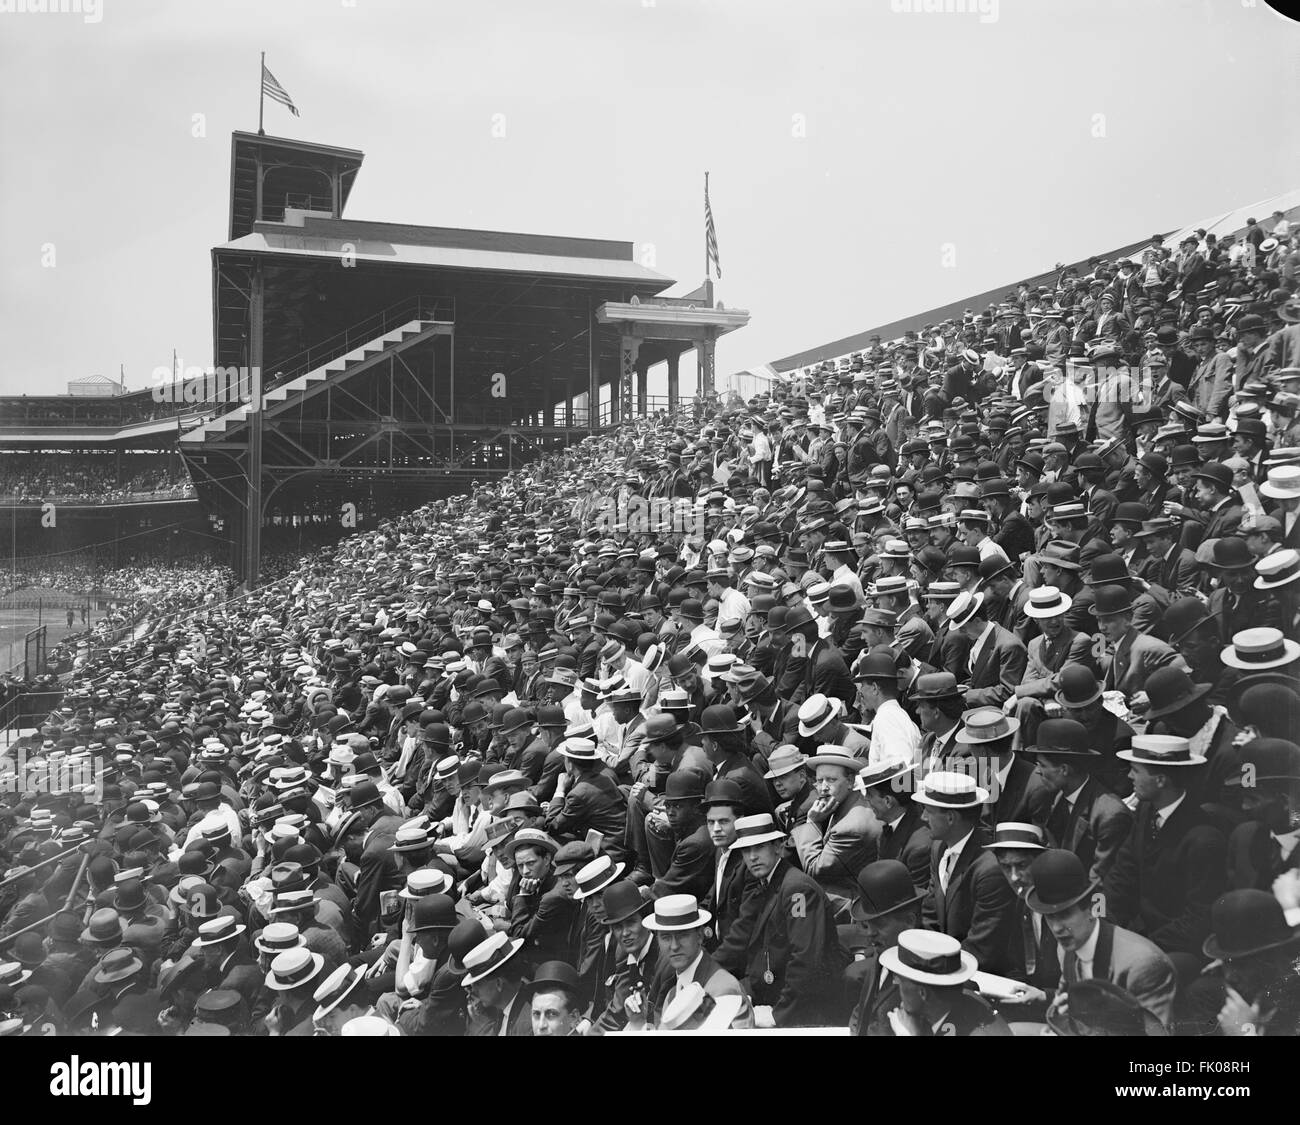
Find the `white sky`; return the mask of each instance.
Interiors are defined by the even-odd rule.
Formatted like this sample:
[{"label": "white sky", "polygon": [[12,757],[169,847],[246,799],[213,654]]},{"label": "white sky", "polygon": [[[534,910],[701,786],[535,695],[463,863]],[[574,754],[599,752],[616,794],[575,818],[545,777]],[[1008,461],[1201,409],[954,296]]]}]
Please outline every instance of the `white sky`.
[{"label": "white sky", "polygon": [[[226,239],[230,131],[256,128],[259,51],[302,111],[298,120],[268,101],[266,132],[361,149],[367,155],[346,212],[352,218],[621,239],[654,246],[654,267],[690,290],[703,280],[702,171],[709,169],[724,275],[716,292],[728,306],[751,309],[752,324],[719,344],[719,376],[1300,185],[1298,27],[1252,0],[1000,0],[993,23],[974,13],[895,13],[889,0],[473,0],[260,0],[104,0],[99,23],[75,14],[6,13],[20,0],[0,0],[0,241],[0,393],[62,393],[69,378],[125,371],[129,387],[145,387],[155,366],[211,363],[210,248]],[[191,136],[193,114],[206,114],[206,138]],[[942,244],[954,244],[956,268],[941,266]],[[492,137],[493,114],[505,114],[505,138]],[[55,266],[42,267],[44,245],[54,244]]]}]

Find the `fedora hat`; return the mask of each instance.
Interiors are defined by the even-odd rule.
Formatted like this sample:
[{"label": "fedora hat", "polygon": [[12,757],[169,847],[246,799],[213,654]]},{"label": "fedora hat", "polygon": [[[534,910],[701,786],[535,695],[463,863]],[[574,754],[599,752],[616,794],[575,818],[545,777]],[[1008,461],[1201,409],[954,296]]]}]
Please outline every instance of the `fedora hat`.
[{"label": "fedora hat", "polygon": [[1163,768],[1168,767],[1201,766],[1208,760],[1204,754],[1193,752],[1187,739],[1169,735],[1144,735],[1132,736],[1130,749],[1117,751],[1115,756],[1122,760],[1142,765]]},{"label": "fedora hat", "polygon": [[463,981],[463,985],[470,986],[490,976],[513,958],[523,946],[524,942],[522,938],[511,939],[505,931],[499,931],[492,934],[464,955],[463,964],[467,971]]},{"label": "fedora hat", "polygon": [[1262,627],[1243,630],[1233,635],[1231,645],[1221,651],[1221,662],[1229,667],[1248,672],[1257,672],[1269,669],[1285,667],[1300,657],[1300,644],[1284,637],[1280,629],[1269,627]]},{"label": "fedora hat", "polygon": [[105,954],[93,974],[93,980],[98,984],[113,984],[127,980],[143,972],[145,964],[130,947],[123,947],[111,951]]},{"label": "fedora hat", "polygon": [[828,697],[821,693],[815,693],[801,703],[797,711],[800,737],[809,737],[826,726],[840,715],[843,706],[839,699]]},{"label": "fedora hat", "polygon": [[646,929],[656,932],[675,932],[700,928],[707,925],[712,919],[711,913],[700,908],[696,896],[687,894],[667,895],[655,900],[653,913],[643,919],[642,924]]},{"label": "fedora hat", "polygon": [[650,902],[642,896],[639,888],[627,879],[606,884],[601,896],[602,911],[605,925],[612,926],[635,915],[644,917],[650,907]]},{"label": "fedora hat", "polygon": [[973,977],[978,968],[978,962],[974,956],[962,949],[960,942],[950,935],[926,930],[913,929],[903,931],[899,936],[897,945],[883,952],[880,957],[881,966],[898,975],[918,983],[939,986],[954,986],[962,984]]},{"label": "fedora hat", "polygon": [[93,912],[86,927],[81,933],[81,941],[86,944],[97,945],[118,944],[122,939],[127,925],[114,908],[101,908]]},{"label": "fedora hat", "polygon": [[1032,558],[1038,563],[1055,566],[1062,569],[1077,571],[1083,569],[1080,560],[1080,549],[1076,544],[1053,540],[1046,544],[1040,552]]},{"label": "fedora hat", "polygon": [[1034,884],[1026,896],[1026,904],[1037,913],[1047,915],[1057,914],[1077,904],[1093,892],[1097,884],[1089,878],[1082,862],[1073,852],[1062,849],[1047,849],[1034,859],[1029,869]]},{"label": "fedora hat", "polygon": [[768,771],[763,775],[765,780],[770,780],[806,767],[806,758],[798,748],[791,744],[781,744],[767,759]]},{"label": "fedora hat", "polygon": [[627,867],[623,862],[615,862],[607,855],[599,855],[576,871],[575,879],[576,885],[573,896],[575,900],[580,901],[602,891],[616,881]]},{"label": "fedora hat", "polygon": [[1203,945],[1204,954],[1214,960],[1230,961],[1243,959],[1275,949],[1287,948],[1300,943],[1300,928],[1288,925],[1282,906],[1272,893],[1256,889],[1237,889],[1218,897],[1211,909],[1210,932]]},{"label": "fedora hat", "polygon": [[1148,718],[1153,719],[1174,713],[1202,698],[1212,689],[1213,683],[1194,683],[1186,672],[1177,667],[1163,667],[1151,673],[1144,686],[1150,702]]},{"label": "fedora hat", "polygon": [[961,717],[962,725],[955,736],[955,741],[962,744],[975,745],[999,741],[1011,737],[1019,729],[1020,723],[1017,718],[1005,714],[999,707],[983,707],[965,712]]},{"label": "fedora hat", "polygon": [[763,813],[737,818],[735,825],[737,835],[728,850],[741,850],[766,843],[785,839],[785,833],[777,824],[770,814]]},{"label": "fedora hat", "polygon": [[945,771],[927,774],[912,797],[914,801],[933,807],[954,809],[973,808],[988,803],[989,791],[977,785],[974,778],[967,774]]},{"label": "fedora hat", "polygon": [[885,859],[872,862],[863,867],[856,876],[861,895],[851,903],[851,914],[855,921],[863,923],[921,903],[924,897],[916,888],[906,865],[895,859]]},{"label": "fedora hat", "polygon": [[1044,830],[1037,825],[1021,822],[1000,822],[995,827],[992,841],[984,846],[986,850],[1012,850],[1043,851],[1047,849],[1045,842],[1046,836]]}]

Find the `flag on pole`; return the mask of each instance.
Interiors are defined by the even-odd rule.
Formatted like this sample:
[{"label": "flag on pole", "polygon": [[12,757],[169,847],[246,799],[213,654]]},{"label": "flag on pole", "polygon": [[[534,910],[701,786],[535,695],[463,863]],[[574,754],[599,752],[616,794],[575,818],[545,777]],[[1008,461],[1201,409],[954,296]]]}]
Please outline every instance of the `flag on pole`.
[{"label": "flag on pole", "polygon": [[706,273],[708,265],[712,263],[718,278],[721,279],[720,261],[714,221],[709,200],[708,183],[709,173],[706,172],[705,189],[706,243]]},{"label": "flag on pole", "polygon": [[299,116],[299,112],[287,92],[276,79],[263,62],[262,67],[262,93],[266,96],[288,108],[294,116]]}]

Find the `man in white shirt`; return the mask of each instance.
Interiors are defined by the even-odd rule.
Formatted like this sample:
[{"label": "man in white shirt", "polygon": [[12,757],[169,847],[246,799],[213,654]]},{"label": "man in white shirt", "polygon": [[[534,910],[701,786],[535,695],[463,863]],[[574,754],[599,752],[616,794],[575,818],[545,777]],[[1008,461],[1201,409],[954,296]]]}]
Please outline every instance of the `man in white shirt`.
[{"label": "man in white shirt", "polygon": [[733,577],[729,569],[719,568],[708,571],[706,575],[708,596],[718,602],[718,609],[716,627],[717,633],[724,639],[732,637],[740,630],[750,610],[750,600],[733,587]]},{"label": "man in white shirt", "polygon": [[863,709],[872,713],[870,747],[867,761],[873,766],[887,760],[914,763],[919,761],[922,737],[920,731],[898,702],[897,668],[893,657],[884,653],[869,653],[860,660],[854,673],[854,680],[859,683],[859,702]]},{"label": "man in white shirt", "polygon": [[658,936],[660,965],[667,963],[672,972],[671,983],[658,994],[648,997],[650,1012],[630,1013],[629,1028],[643,1026],[647,1016],[655,1024],[678,993],[690,983],[697,982],[710,996],[743,995],[742,988],[736,978],[716,964],[704,948],[704,929],[712,920],[711,913],[700,908],[695,896],[687,894],[666,895],[656,900],[653,915],[644,919],[642,925]]}]

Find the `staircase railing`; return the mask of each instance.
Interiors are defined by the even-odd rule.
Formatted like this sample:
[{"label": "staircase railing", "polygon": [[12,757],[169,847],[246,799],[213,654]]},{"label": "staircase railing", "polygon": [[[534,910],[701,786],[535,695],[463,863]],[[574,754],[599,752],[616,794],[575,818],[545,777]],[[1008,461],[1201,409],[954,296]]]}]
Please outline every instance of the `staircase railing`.
[{"label": "staircase railing", "polygon": [[316,369],[395,328],[414,320],[422,320],[452,323],[455,318],[454,298],[419,295],[408,298],[351,325],[337,333],[269,367],[271,372],[264,381],[263,393],[292,379]]}]

